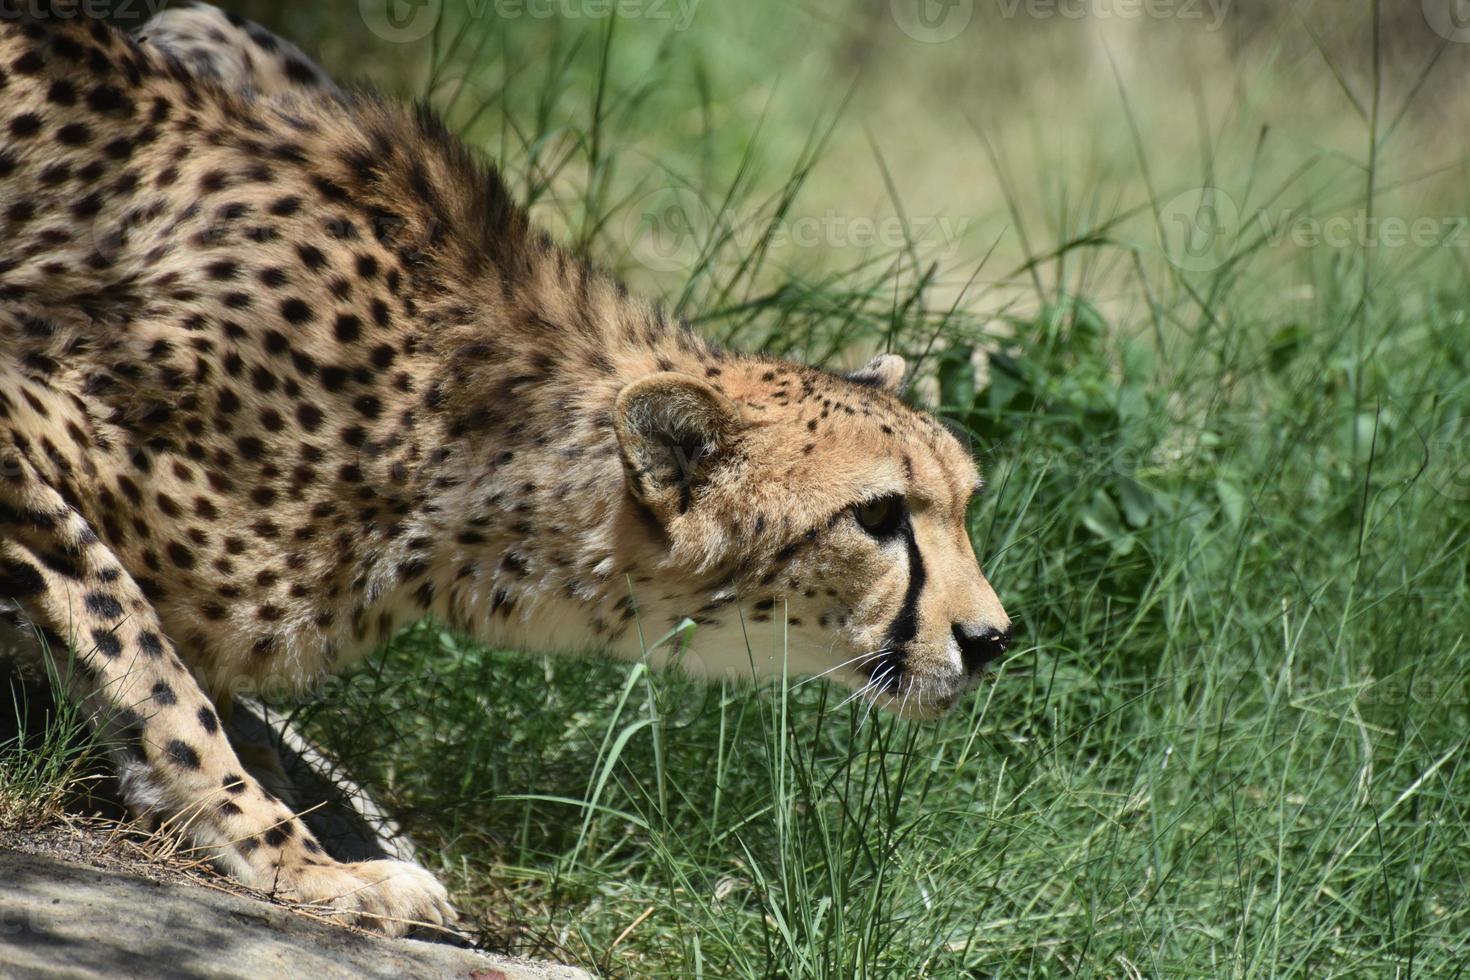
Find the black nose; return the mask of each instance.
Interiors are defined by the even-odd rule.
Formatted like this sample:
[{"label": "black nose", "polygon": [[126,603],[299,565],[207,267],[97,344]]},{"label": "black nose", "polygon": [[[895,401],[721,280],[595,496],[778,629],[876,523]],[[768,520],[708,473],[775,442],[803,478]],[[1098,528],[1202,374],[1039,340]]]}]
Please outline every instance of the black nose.
[{"label": "black nose", "polygon": [[967,627],[957,623],[952,626],[952,633],[960,649],[963,666],[968,673],[973,674],[979,673],[988,664],[1002,655],[1009,647],[1012,637],[1012,629],[1008,626],[1002,630],[989,627]]}]

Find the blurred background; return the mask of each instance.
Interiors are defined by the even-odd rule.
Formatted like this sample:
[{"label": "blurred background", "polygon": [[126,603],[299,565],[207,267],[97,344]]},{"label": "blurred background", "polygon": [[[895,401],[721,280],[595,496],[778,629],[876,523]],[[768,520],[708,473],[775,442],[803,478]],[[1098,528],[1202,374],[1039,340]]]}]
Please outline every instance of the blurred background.
[{"label": "blurred background", "polygon": [[[395,0],[301,4],[244,0],[234,6],[313,49],[335,73],[428,100],[517,179],[542,220],[662,291],[683,290],[701,257],[719,263],[762,237],[779,211],[771,265],[811,277],[905,247],[905,219],[921,264],[937,263],[934,294],[954,297],[973,279],[966,304],[984,309],[976,287],[988,285],[1094,292],[1118,303],[1135,297],[1134,256],[1148,264],[1211,241],[1223,258],[1264,222],[1283,292],[1306,284],[1294,254],[1313,247],[1312,228],[1335,217],[1359,218],[1370,164],[1377,177],[1373,208],[1382,219],[1451,218],[1463,211],[1463,143],[1455,123],[1465,116],[1470,28],[1457,27],[1455,0],[1392,3],[1265,0],[894,0],[716,3],[705,0]],[[1193,242],[1176,240],[1190,195],[1205,187],[1228,195],[1227,227],[1192,228]],[[1400,265],[1423,262],[1422,235],[1413,245],[1379,249],[1377,261]],[[1339,259],[1366,234],[1356,229],[1330,253]]]}]

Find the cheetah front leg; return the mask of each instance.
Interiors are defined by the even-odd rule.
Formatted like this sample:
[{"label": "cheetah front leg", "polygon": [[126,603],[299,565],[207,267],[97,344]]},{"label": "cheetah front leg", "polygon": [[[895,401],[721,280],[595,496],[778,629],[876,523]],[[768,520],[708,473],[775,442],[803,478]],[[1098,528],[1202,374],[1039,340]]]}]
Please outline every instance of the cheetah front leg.
[{"label": "cheetah front leg", "polygon": [[84,519],[12,444],[0,451],[0,606],[10,599],[49,642],[51,656],[61,659],[69,647],[76,659],[58,665],[59,676],[69,672],[74,688],[94,705],[132,809],[161,818],[182,830],[197,852],[245,884],[282,899],[323,908],[344,920],[398,935],[419,924],[441,926],[453,918],[445,890],[428,872],[412,864],[385,860],[343,864],[330,858],[296,815],[244,770],[227,740],[210,700],[181,660],[139,587]]}]

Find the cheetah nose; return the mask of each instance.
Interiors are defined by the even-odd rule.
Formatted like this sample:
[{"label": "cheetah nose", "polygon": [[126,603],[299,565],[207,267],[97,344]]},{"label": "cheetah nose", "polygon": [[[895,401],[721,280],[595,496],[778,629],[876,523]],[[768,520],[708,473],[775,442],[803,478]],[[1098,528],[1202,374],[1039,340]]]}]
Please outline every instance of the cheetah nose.
[{"label": "cheetah nose", "polygon": [[964,668],[968,674],[978,674],[991,662],[1001,656],[1008,648],[1012,639],[1012,628],[1008,625],[1003,630],[990,627],[971,627],[957,623],[952,626],[952,633],[959,647]]}]

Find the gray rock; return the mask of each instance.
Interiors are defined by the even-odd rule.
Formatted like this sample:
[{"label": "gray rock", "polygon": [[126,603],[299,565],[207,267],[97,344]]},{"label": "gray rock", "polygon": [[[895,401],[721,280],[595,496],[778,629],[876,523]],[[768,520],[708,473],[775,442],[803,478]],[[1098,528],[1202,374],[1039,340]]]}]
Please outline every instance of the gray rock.
[{"label": "gray rock", "polygon": [[67,862],[48,855],[0,850],[0,975],[9,978],[245,978],[263,980],[278,978],[460,978],[464,980],[585,980],[589,975],[573,968],[496,957],[443,945],[368,936],[227,892],[176,881],[159,881]]}]

